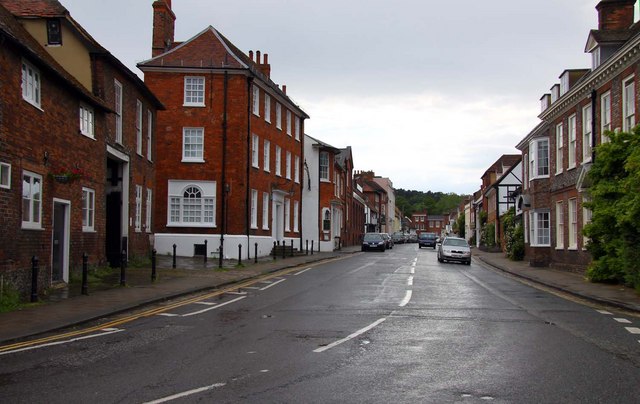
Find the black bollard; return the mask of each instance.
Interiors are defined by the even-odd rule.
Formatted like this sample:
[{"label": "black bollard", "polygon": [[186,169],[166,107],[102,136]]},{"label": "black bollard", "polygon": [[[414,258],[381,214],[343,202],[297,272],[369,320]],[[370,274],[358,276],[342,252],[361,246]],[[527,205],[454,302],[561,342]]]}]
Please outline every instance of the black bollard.
[{"label": "black bollard", "polygon": [[82,260],[82,279],[81,294],[84,295],[88,295],[88,255],[85,253],[83,253]]},{"label": "black bollard", "polygon": [[282,258],[285,259],[286,257],[286,249],[285,240],[282,240]]},{"label": "black bollard", "polygon": [[273,244],[273,260],[276,260],[276,241],[274,241]]},{"label": "black bollard", "polygon": [[32,280],[31,297],[30,301],[33,302],[37,302],[38,300],[38,272],[39,274],[38,257],[33,255],[32,260]]},{"label": "black bollard", "polygon": [[242,244],[238,244],[238,265],[242,265]]},{"label": "black bollard", "polygon": [[258,254],[258,243],[256,242],[254,246],[254,263],[257,263],[258,261],[257,252]]},{"label": "black bollard", "polygon": [[173,253],[172,268],[175,269],[176,267],[176,248],[177,248],[176,244],[173,244]]},{"label": "black bollard", "polygon": [[208,243],[206,239],[204,241],[204,263],[206,266],[207,260],[207,253],[208,255],[207,248],[207,243]]},{"label": "black bollard", "polygon": [[156,249],[152,249],[151,262],[152,269],[151,276],[151,281],[154,282],[157,280],[156,263],[156,257],[157,253]]},{"label": "black bollard", "polygon": [[127,258],[126,254],[126,250],[123,249],[121,255],[121,265],[120,282],[120,286],[126,286],[126,262]]},{"label": "black bollard", "polygon": [[314,240],[312,240],[311,243],[311,255],[315,254],[314,253]]},{"label": "black bollard", "polygon": [[292,258],[294,254],[293,253],[293,244],[294,242],[292,238],[290,241],[291,250],[290,255]]},{"label": "black bollard", "polygon": [[306,255],[309,255],[309,241],[307,238],[306,243],[306,249],[305,251]]}]

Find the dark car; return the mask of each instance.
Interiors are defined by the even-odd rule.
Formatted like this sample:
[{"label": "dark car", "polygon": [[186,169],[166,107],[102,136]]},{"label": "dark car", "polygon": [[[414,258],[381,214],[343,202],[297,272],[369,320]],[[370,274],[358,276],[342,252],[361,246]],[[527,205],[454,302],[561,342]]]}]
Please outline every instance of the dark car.
[{"label": "dark car", "polygon": [[365,233],[363,239],[361,249],[363,251],[373,250],[386,251],[386,241],[380,233]]},{"label": "dark car", "polygon": [[471,265],[471,253],[469,244],[465,239],[457,237],[446,237],[439,246],[437,258],[439,262],[450,261],[461,262],[467,265]]},{"label": "dark car", "polygon": [[392,234],[392,239],[395,245],[396,244],[404,244],[406,241],[406,237],[403,233],[399,232],[396,232]]},{"label": "dark car", "polygon": [[386,242],[386,248],[388,249],[392,249],[394,245],[394,243],[391,237],[388,233],[380,233],[385,240]]},{"label": "dark car", "polygon": [[426,247],[432,247],[434,250],[436,247],[436,243],[437,237],[435,233],[421,233],[418,237],[419,248]]}]

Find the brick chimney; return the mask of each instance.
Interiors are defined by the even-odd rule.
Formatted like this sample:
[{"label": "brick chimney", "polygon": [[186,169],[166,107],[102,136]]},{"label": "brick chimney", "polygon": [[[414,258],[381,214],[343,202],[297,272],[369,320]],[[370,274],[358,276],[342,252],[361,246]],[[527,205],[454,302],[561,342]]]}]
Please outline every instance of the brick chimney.
[{"label": "brick chimney", "polygon": [[174,35],[175,21],[176,17],[171,8],[171,0],[156,0],[152,5],[154,10],[153,19],[152,58],[167,51],[172,47],[174,40]]},{"label": "brick chimney", "polygon": [[627,30],[634,22],[634,6],[635,0],[601,0],[596,6],[599,21],[598,28],[600,30]]}]

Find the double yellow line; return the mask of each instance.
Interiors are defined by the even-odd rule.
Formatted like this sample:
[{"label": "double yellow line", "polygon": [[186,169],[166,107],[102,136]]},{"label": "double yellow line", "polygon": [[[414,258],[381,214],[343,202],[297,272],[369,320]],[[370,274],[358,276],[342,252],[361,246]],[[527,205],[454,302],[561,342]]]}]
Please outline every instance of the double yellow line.
[{"label": "double yellow line", "polygon": [[[92,333],[108,328],[113,328],[138,319],[151,316],[193,303],[214,297],[261,282],[297,271],[302,266],[311,267],[321,264],[318,262],[286,269],[272,273],[268,275],[250,279],[230,286],[220,290],[200,295],[161,307],[155,308],[138,313],[126,316],[112,321],[84,329],[73,331],[33,340],[15,343],[10,345],[0,346],[0,353],[38,345],[71,338]],[[333,261],[343,257],[336,257],[338,258],[322,261],[322,263]]]}]

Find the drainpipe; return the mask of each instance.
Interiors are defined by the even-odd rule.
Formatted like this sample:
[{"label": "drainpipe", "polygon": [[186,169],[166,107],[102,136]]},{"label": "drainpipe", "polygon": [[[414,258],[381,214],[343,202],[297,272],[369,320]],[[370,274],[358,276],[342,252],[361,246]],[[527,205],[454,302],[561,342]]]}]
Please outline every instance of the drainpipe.
[{"label": "drainpipe", "polygon": [[228,95],[228,72],[226,69],[224,73],[223,106],[223,116],[222,127],[223,131],[222,148],[222,173],[221,178],[222,184],[221,188],[222,192],[222,201],[221,216],[222,222],[220,238],[219,265],[219,268],[222,268],[224,251],[224,235],[226,231],[226,213],[227,195],[226,172],[226,154],[227,132],[227,117]]},{"label": "drainpipe", "polygon": [[245,230],[247,238],[247,259],[250,259],[250,202],[251,204],[250,197],[250,174],[252,154],[252,147],[251,140],[252,142],[251,126],[252,104],[252,87],[253,77],[249,76],[247,79],[247,101],[248,99],[247,108],[247,143],[246,176],[247,180],[245,200]]},{"label": "drainpipe", "polygon": [[596,114],[597,96],[597,92],[594,88],[591,92],[591,146],[592,144],[591,152],[591,156],[592,164],[595,163],[596,154],[595,149],[596,142],[597,138],[596,131]]}]

